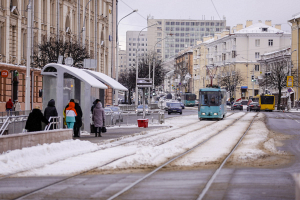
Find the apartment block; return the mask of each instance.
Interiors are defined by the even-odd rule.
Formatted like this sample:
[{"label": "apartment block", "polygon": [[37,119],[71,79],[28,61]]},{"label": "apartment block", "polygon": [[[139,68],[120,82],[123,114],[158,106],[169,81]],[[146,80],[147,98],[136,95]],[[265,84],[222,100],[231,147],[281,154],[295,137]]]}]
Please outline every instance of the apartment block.
[{"label": "apartment block", "polygon": [[226,25],[226,19],[221,20],[191,20],[169,19],[148,19],[148,27],[156,23],[158,24],[147,29],[148,47],[149,52],[156,51],[158,59],[162,59],[164,60],[170,58],[174,56],[178,53],[186,48],[197,45],[197,41],[201,41],[204,36],[213,35],[217,32],[219,32],[227,28]]},{"label": "apartment block", "polygon": [[147,56],[147,51],[148,53],[147,46],[148,42],[147,41],[147,31],[141,31],[143,32],[137,31],[127,31],[126,34],[126,52],[127,66],[128,70],[132,70],[131,69],[136,67],[136,58],[138,62],[139,61]]},{"label": "apartment block", "polygon": [[118,64],[118,68],[119,74],[124,72],[128,71],[127,66],[127,54],[125,50],[119,50],[119,54],[118,58],[119,58]]}]

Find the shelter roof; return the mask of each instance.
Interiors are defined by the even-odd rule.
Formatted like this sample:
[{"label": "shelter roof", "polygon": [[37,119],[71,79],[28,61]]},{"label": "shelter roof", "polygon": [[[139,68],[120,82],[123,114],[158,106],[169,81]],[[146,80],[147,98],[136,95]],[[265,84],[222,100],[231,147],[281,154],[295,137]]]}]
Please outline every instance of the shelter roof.
[{"label": "shelter roof", "polygon": [[[61,68],[62,70],[71,75],[86,83],[87,83],[93,87],[103,89],[107,89],[107,86],[102,83],[98,80],[89,74],[87,73],[82,69],[77,68],[55,63],[48,63],[43,69],[41,73],[43,75],[49,75],[49,72],[47,72],[47,68],[49,67],[53,67],[57,69]],[[56,72],[50,72],[56,74],[58,73]]]},{"label": "shelter roof", "polygon": [[84,70],[84,71],[92,76],[108,85],[114,89],[123,91],[127,91],[129,90],[117,81],[110,77],[105,74],[98,72],[93,71],[85,69]]}]

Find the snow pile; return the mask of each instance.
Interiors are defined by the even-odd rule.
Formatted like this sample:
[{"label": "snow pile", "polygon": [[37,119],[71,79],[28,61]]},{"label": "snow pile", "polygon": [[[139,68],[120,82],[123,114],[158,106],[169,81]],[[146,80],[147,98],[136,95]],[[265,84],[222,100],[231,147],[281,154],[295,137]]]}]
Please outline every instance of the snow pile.
[{"label": "snow pile", "polygon": [[94,144],[87,141],[73,140],[66,140],[59,143],[45,144],[27,148],[23,148],[22,150],[16,150],[10,151],[0,155],[0,170],[1,168],[0,174],[5,175],[43,166],[46,164],[48,164],[74,156],[97,150],[99,148],[97,144]]}]

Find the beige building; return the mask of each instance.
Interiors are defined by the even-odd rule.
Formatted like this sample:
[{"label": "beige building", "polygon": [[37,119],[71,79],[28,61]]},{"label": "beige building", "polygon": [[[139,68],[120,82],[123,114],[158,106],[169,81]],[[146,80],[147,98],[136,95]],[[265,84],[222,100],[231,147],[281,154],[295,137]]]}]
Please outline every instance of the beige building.
[{"label": "beige building", "polygon": [[252,24],[252,21],[247,21],[245,29],[241,23],[235,27],[233,32],[229,35],[229,31],[224,31],[221,33],[216,33],[213,41],[207,44],[207,65],[213,67],[217,67],[217,75],[214,80],[217,84],[220,77],[228,75],[223,73],[225,67],[234,71],[239,70],[244,80],[242,84],[237,86],[236,91],[236,98],[248,99],[251,96],[259,95],[259,87],[256,81],[252,81],[252,75],[256,80],[262,72],[258,61],[261,57],[262,54],[290,47],[290,40],[291,34],[283,31],[280,29],[280,25],[276,25],[273,28],[270,20],[266,20],[265,23],[260,23]]},{"label": "beige building", "polygon": [[[296,68],[296,69],[298,73],[298,78],[300,75],[300,70],[299,72],[300,65],[299,61],[300,53],[299,46],[300,48],[300,13],[293,15],[293,17],[288,22],[292,23],[291,29],[292,37],[291,51],[293,52],[291,56],[291,58],[294,69]],[[296,95],[295,98],[299,100],[300,96],[299,94],[300,92],[300,88],[298,87],[294,87],[294,91],[296,91]],[[300,85],[300,79],[298,79],[298,85]]]},{"label": "beige building", "polygon": [[[54,38],[58,35],[75,40],[82,44],[82,30],[84,25],[86,32],[85,44],[90,54],[91,58],[97,59],[97,71],[113,76],[112,63],[112,48],[111,35],[113,35],[112,24],[112,0],[84,0],[31,0],[32,4],[32,13],[33,27],[32,36],[33,42],[32,46],[35,46],[46,40]],[[0,57],[1,69],[4,69],[6,65],[22,66],[26,65],[27,53],[27,22],[28,16],[27,7],[30,0],[0,0]],[[112,89],[106,90],[107,102],[111,102]],[[0,99],[4,102],[7,101],[11,96],[9,95]],[[12,94],[12,92],[8,92],[5,94]],[[84,12],[86,6],[86,13]]]}]

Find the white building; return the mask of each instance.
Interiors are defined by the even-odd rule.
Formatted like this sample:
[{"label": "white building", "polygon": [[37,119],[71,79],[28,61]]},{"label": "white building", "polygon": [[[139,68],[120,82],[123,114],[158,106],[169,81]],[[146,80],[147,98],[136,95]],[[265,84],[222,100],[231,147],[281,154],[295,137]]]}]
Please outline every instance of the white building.
[{"label": "white building", "polygon": [[118,59],[119,57],[118,64],[118,68],[119,74],[124,72],[128,71],[127,66],[127,55],[125,50],[119,50],[119,54]]},{"label": "white building", "polygon": [[[126,50],[127,66],[128,70],[135,68],[136,64],[136,59],[140,60],[142,58],[145,56],[147,56],[147,33],[146,31],[142,31],[140,34],[140,31],[127,31],[126,34]],[[138,46],[139,44],[139,48],[137,48]]]}]

